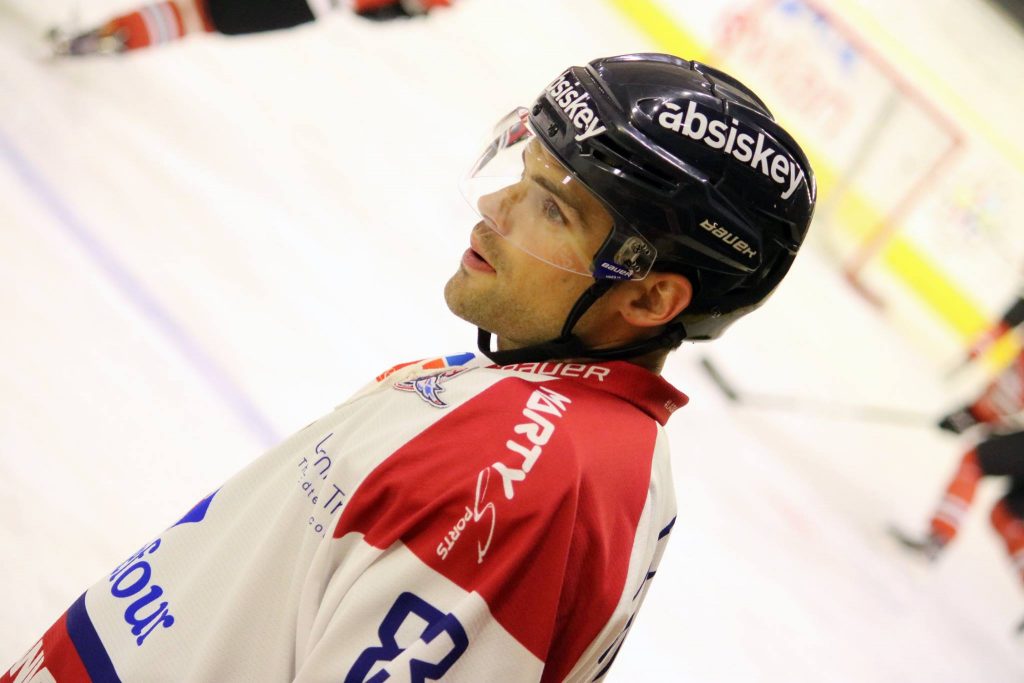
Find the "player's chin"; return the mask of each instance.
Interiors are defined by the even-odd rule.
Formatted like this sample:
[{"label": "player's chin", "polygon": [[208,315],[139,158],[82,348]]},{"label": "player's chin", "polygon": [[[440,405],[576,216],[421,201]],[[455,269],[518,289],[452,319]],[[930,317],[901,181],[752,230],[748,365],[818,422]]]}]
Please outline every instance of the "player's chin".
[{"label": "player's chin", "polygon": [[466,291],[473,285],[468,273],[467,274],[461,265],[454,275],[449,279],[444,288],[444,299],[450,311],[457,316],[470,322],[468,315],[472,309],[470,293]]},{"label": "player's chin", "polygon": [[494,327],[498,324],[493,306],[493,291],[480,279],[461,273],[456,273],[448,282],[445,287],[444,296],[447,307],[457,317],[476,326],[493,331]]}]

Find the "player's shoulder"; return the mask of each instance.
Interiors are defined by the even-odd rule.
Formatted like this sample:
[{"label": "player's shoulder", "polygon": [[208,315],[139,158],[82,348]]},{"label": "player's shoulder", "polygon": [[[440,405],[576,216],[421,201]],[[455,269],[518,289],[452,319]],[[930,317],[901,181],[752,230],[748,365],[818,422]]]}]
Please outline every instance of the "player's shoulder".
[{"label": "player's shoulder", "polygon": [[[618,424],[620,415],[614,397],[587,383],[568,380],[548,375],[519,372],[502,368],[482,368],[478,380],[488,387],[473,400],[477,408],[482,409],[490,420],[511,419],[515,425],[536,424],[541,426],[545,435],[550,431],[553,438],[557,434],[564,441],[563,446],[571,450],[581,431],[588,434],[600,423],[610,428]],[[516,426],[519,431],[532,433],[532,428]]]},{"label": "player's shoulder", "polygon": [[[474,401],[476,409],[469,412],[473,419],[486,424],[486,430],[497,430],[502,436],[501,461],[527,474],[534,468],[549,474],[542,475],[551,494],[558,494],[603,482],[613,487],[632,485],[642,489],[647,487],[649,467],[637,467],[639,462],[649,461],[655,449],[658,426],[649,416],[590,382],[528,373],[506,371],[490,391],[481,393]],[[495,469],[505,471],[500,462]]]}]

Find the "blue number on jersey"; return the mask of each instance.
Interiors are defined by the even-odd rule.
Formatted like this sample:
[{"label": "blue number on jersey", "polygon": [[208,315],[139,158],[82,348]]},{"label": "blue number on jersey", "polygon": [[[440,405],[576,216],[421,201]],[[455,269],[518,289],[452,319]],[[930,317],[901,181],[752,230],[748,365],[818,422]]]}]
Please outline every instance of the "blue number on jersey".
[{"label": "blue number on jersey", "polygon": [[[411,683],[423,683],[429,680],[439,680],[454,664],[467,649],[469,642],[466,632],[458,620],[451,613],[444,613],[412,593],[404,592],[397,599],[385,617],[377,631],[381,645],[369,647],[362,652],[345,678],[345,683],[381,683],[391,677],[387,670],[379,670],[374,676],[367,678],[378,662],[392,662],[408,648],[421,640],[429,644],[442,633],[448,633],[452,647],[434,663],[413,658],[409,660],[409,679]],[[414,641],[398,643],[398,633],[410,618],[416,618],[426,624]]]}]

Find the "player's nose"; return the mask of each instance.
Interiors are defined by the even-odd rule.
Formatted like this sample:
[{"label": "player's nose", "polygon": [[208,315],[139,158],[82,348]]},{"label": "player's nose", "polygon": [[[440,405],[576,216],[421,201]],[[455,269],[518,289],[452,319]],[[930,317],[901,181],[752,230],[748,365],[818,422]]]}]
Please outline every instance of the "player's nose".
[{"label": "player's nose", "polygon": [[501,206],[501,195],[503,190],[482,195],[477,202],[477,209],[482,216],[491,220],[495,219]]},{"label": "player's nose", "polygon": [[482,195],[477,201],[477,209],[487,224],[501,234],[507,234],[511,227],[510,212],[515,200],[514,188],[506,187],[491,193]]}]

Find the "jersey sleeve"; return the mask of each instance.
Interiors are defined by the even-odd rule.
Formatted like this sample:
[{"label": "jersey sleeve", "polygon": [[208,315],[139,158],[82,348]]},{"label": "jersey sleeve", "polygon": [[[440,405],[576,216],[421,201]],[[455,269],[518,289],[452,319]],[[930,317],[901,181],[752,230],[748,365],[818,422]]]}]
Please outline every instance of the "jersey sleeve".
[{"label": "jersey sleeve", "polygon": [[468,682],[594,680],[593,674],[610,664],[656,555],[659,527],[651,500],[651,458],[658,432],[654,422],[638,413],[616,421],[616,434],[600,429],[601,401],[560,393],[557,382],[503,381],[435,423],[376,468],[354,493],[311,574],[306,621],[300,620],[296,668],[298,681],[337,680],[352,683],[391,680]]},{"label": "jersey sleeve", "polygon": [[966,408],[970,416],[977,421],[998,427],[1017,430],[1021,428],[1021,414],[1024,409],[1024,353],[1020,353],[1010,365],[1002,370],[975,401]]}]

